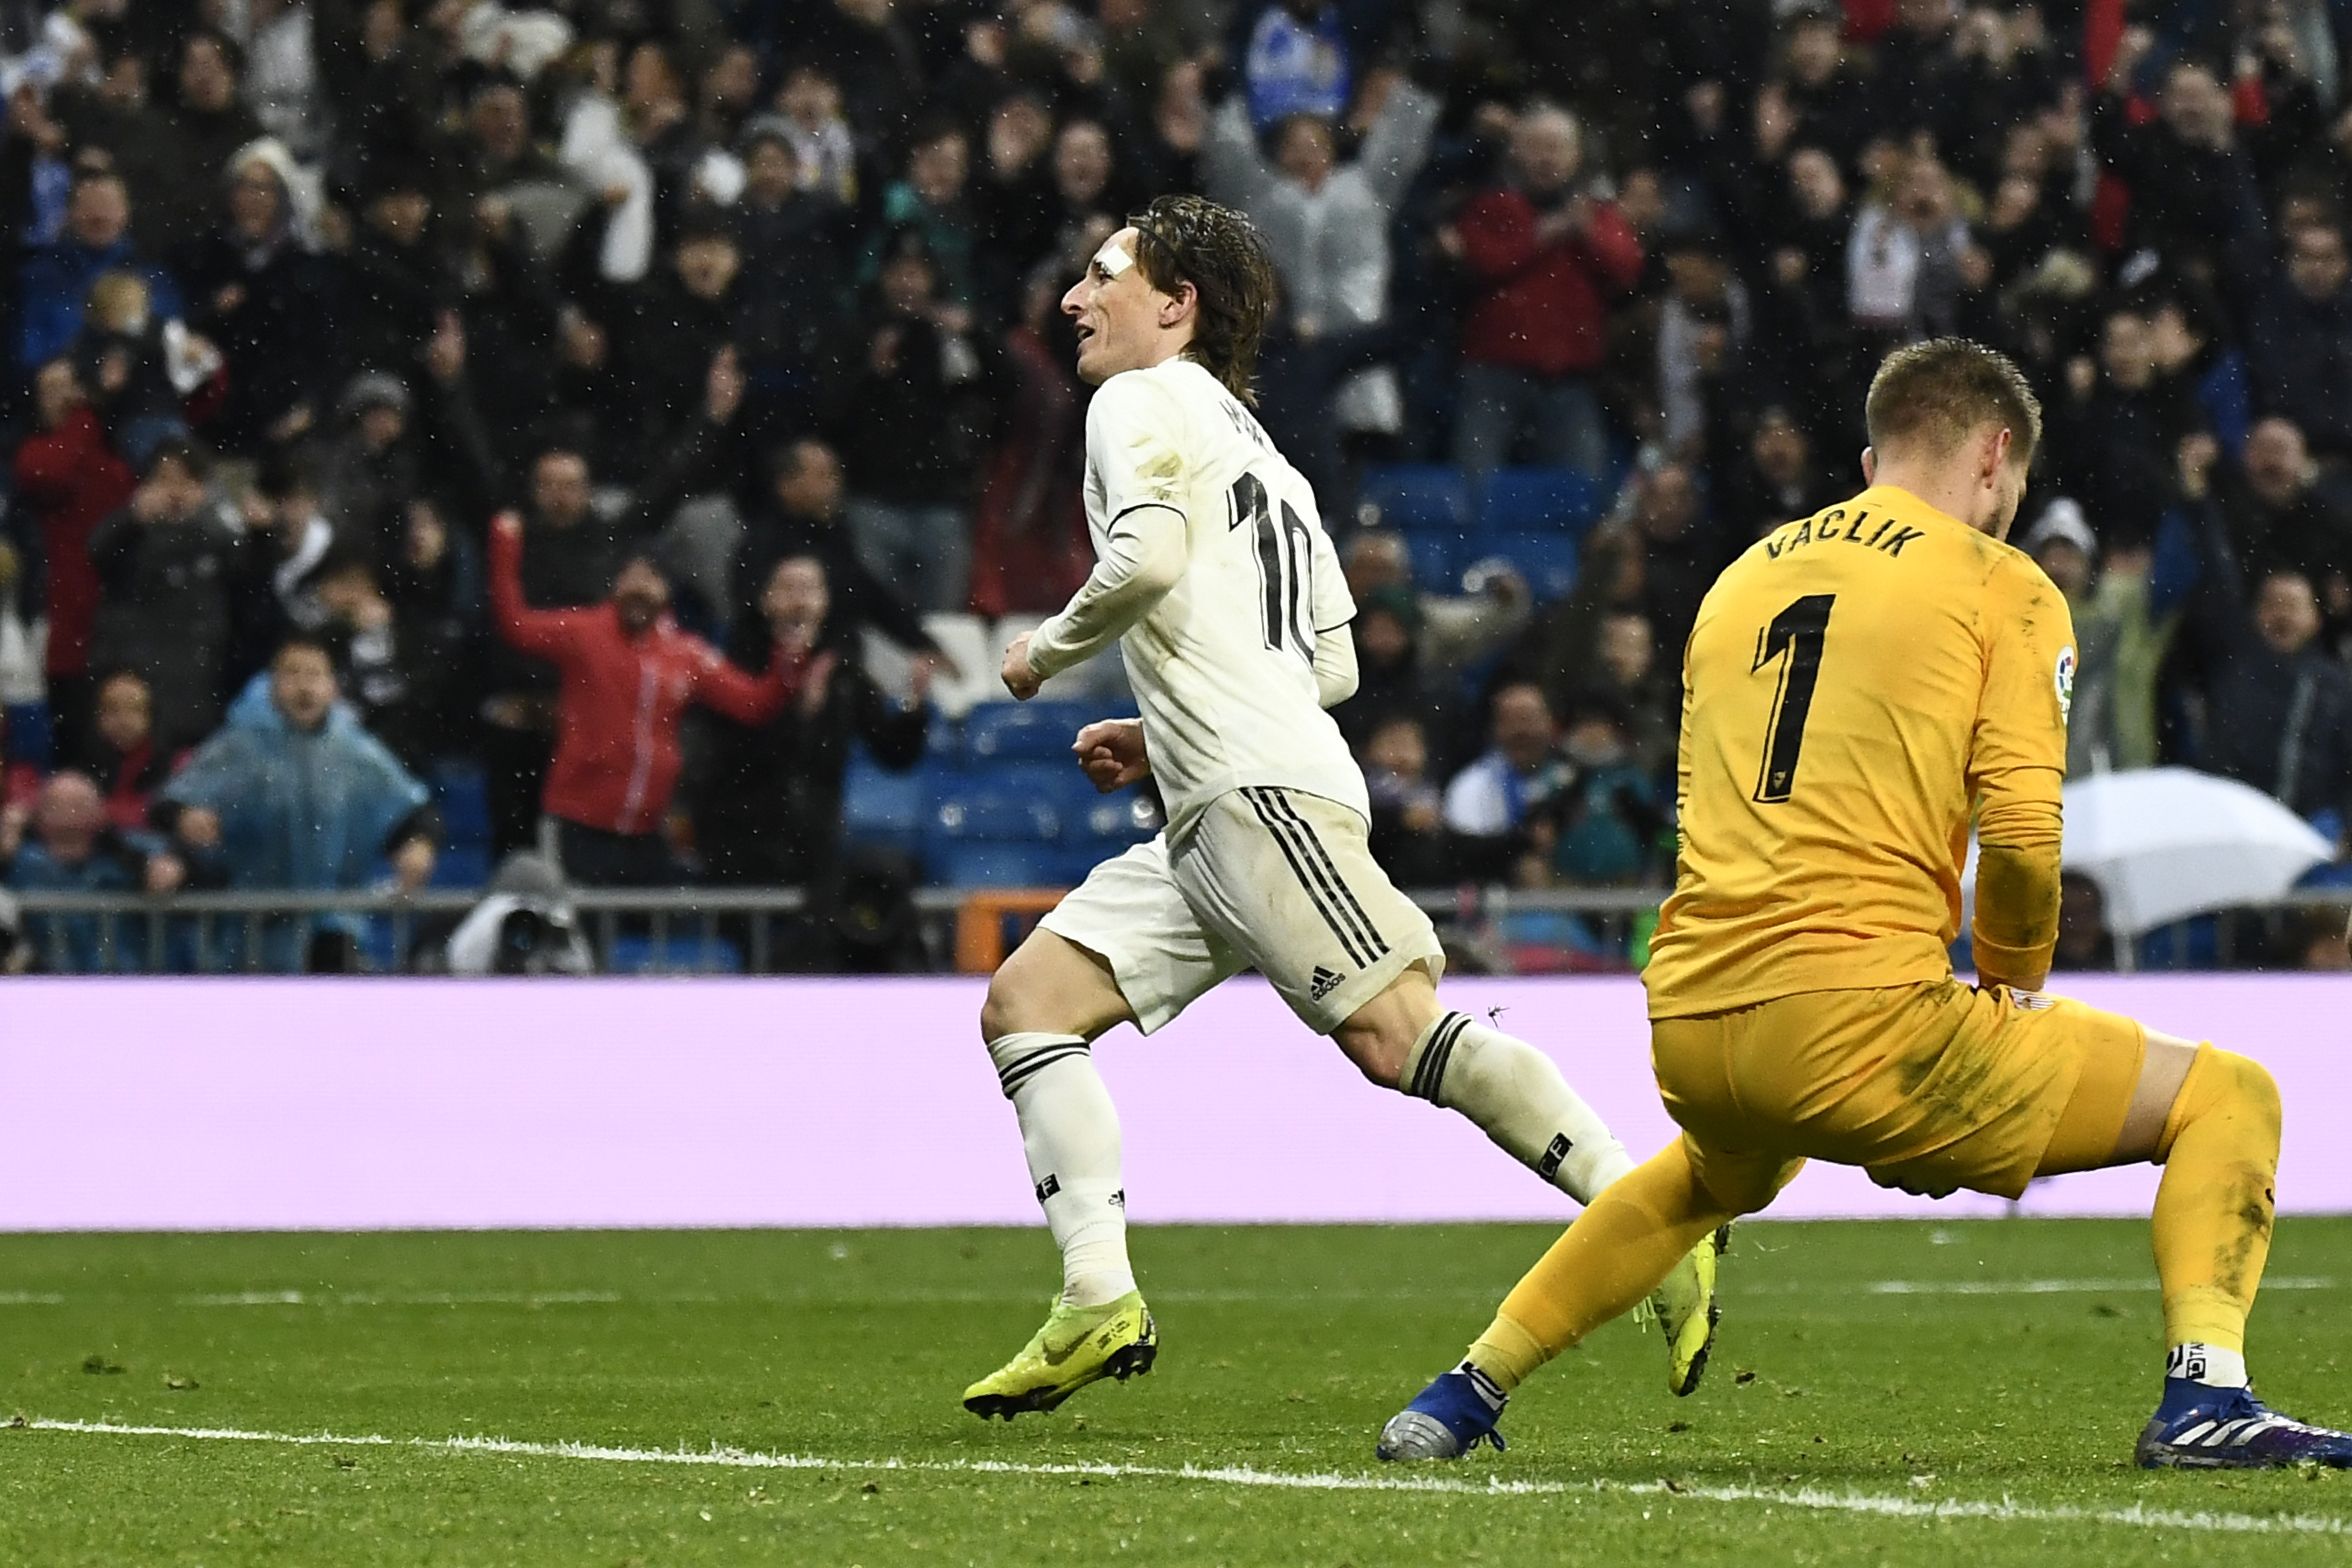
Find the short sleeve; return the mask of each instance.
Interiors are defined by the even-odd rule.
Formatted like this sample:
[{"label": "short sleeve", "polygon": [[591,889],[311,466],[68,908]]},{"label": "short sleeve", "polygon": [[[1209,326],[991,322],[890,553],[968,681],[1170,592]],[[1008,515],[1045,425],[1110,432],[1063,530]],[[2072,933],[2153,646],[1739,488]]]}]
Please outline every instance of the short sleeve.
[{"label": "short sleeve", "polygon": [[1970,784],[1983,801],[1985,840],[2001,842],[2000,817],[2023,807],[2030,817],[2041,816],[2036,807],[2055,807],[2063,784],[2067,730],[2077,658],[2071,614],[2063,595],[2038,567],[2021,557],[2003,563],[1988,587],[1985,671],[1969,762]]},{"label": "short sleeve", "polygon": [[1087,423],[1087,461],[1103,489],[1105,524],[1113,527],[1121,516],[1140,507],[1158,506],[1182,514],[1188,491],[1186,416],[1182,405],[1156,376],[1130,371],[1113,377],[1098,389],[1089,405]]}]

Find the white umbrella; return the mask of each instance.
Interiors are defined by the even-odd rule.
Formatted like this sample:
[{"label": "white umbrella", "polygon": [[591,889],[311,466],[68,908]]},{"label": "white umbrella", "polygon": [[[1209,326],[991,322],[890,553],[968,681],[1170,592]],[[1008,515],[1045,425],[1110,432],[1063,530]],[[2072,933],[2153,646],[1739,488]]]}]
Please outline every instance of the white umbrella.
[{"label": "white umbrella", "polygon": [[2271,797],[2247,784],[2184,768],[2166,767],[2097,774],[2065,786],[2063,863],[2094,879],[2104,894],[2107,924],[2126,937],[2199,913],[2278,899],[2307,870],[2332,858],[2333,846],[2299,816]]}]

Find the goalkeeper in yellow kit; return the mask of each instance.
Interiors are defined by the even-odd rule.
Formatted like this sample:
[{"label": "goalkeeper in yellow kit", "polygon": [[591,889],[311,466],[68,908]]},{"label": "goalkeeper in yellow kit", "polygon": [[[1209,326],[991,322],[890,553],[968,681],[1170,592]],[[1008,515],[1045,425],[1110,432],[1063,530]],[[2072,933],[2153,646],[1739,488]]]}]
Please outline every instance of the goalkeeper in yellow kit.
[{"label": "goalkeeper in yellow kit", "polygon": [[[1880,1184],[1938,1196],[1965,1188],[2015,1198],[2033,1177],[2148,1160],[2166,1166],[2153,1221],[2168,1350],[2164,1393],[2135,1454],[2145,1466],[2264,1468],[2312,1462],[2352,1468],[2352,1436],[2290,1421],[2255,1400],[2245,1375],[2243,1329],[2269,1249],[2282,1115],[2276,1085],[2256,1062],[2042,993],[2056,933],[2065,726],[2075,658],[2067,603],[2030,558],[2005,543],[2041,430],[2040,405],[2015,365],[1993,350],[1948,338],[1892,353],[1869,389],[1864,493],[1759,540],[1707,595],[1686,649],[1680,756],[1681,858],[1646,970],[1654,1072],[1683,1137],[1602,1193],[1517,1286],[1460,1366],[1440,1377],[1382,1429],[1382,1458],[1452,1458],[1494,1434],[1507,1395],[1538,1366],[1642,1300],[1699,1240],[1737,1216],[1762,1210],[1810,1157],[1862,1166]],[[1973,938],[1980,984],[1959,984],[1945,956],[1961,919],[1960,877],[1972,816],[1981,846]]]}]

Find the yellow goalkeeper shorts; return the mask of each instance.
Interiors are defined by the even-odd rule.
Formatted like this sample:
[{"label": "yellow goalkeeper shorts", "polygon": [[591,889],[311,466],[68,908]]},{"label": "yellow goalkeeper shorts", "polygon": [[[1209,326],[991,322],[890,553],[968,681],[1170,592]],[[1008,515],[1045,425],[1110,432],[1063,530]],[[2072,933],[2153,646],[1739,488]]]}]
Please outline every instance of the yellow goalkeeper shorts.
[{"label": "yellow goalkeeper shorts", "polygon": [[2014,1199],[2035,1174],[2101,1164],[2113,1151],[2138,1079],[2147,1036],[2137,1022],[2064,998],[1970,987],[1951,979],[1888,988],[1800,994],[1719,1014],[1654,1021],[1654,1066],[1666,1106],[1682,1128],[1696,1172],[1711,1194],[1742,1213],[1762,1207],[1808,1157],[1863,1167],[1877,1184],[1937,1198],[1963,1188]]}]

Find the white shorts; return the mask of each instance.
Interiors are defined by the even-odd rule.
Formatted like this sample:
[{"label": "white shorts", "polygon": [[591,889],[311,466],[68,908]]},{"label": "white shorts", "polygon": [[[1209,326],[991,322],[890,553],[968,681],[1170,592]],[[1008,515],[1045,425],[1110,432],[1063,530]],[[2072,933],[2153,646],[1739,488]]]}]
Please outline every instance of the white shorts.
[{"label": "white shorts", "polygon": [[1350,810],[1319,796],[1276,786],[1247,786],[1225,793],[1204,808],[1181,845],[1171,852],[1164,834],[1100,865],[1040,923],[1042,927],[1105,959],[1142,1033],[1151,1034],[1229,975],[1255,966],[1308,1026],[1327,1036],[1413,963],[1424,964],[1433,982],[1444,972],[1443,950],[1427,915],[1395,889],[1370,854],[1366,824]]}]

